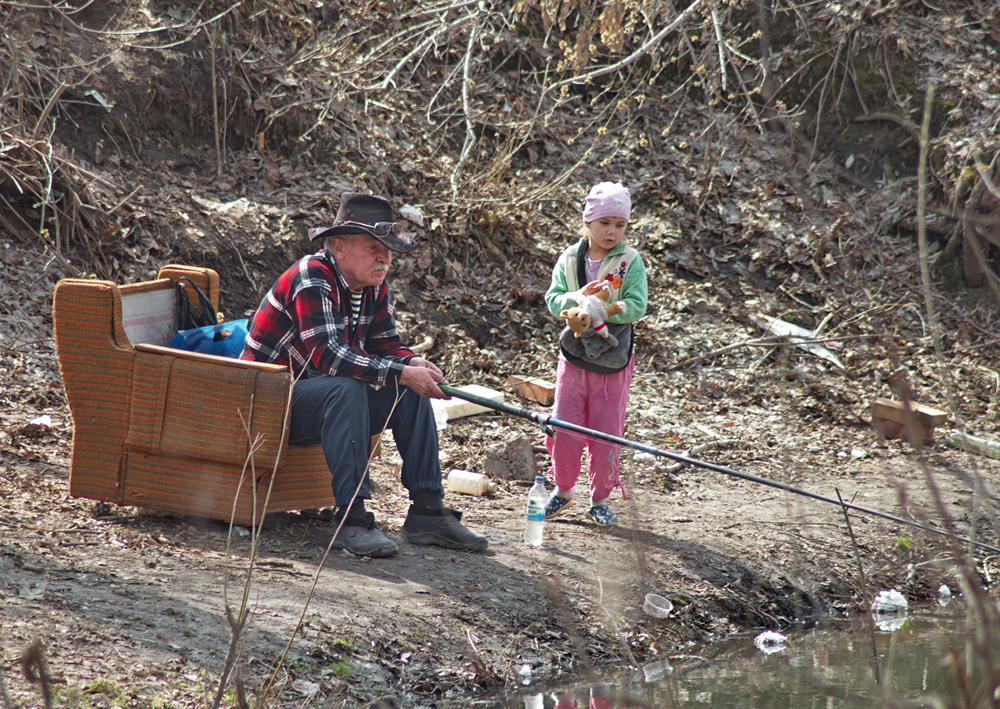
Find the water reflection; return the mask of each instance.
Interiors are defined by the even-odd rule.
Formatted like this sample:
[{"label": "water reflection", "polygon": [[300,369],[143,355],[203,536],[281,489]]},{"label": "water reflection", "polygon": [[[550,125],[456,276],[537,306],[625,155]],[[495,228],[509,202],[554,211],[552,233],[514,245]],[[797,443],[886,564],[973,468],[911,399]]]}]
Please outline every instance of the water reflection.
[{"label": "water reflection", "polygon": [[[537,691],[497,702],[474,704],[480,707],[512,707],[528,709],[611,709],[619,707],[662,707],[674,709],[868,709],[873,706],[916,707],[942,706],[934,698],[954,697],[959,690],[948,664],[943,662],[952,647],[961,653],[965,649],[964,618],[954,609],[916,612],[912,609],[892,632],[871,631],[867,617],[857,618],[846,628],[785,634],[785,643],[764,643],[766,652],[754,642],[762,633],[735,636],[704,649],[700,655],[666,658],[615,682],[606,684],[591,684],[556,690]],[[873,662],[873,641],[877,653],[882,687],[876,683]],[[987,641],[996,648],[1000,636]],[[467,702],[444,706],[474,706]]]}]

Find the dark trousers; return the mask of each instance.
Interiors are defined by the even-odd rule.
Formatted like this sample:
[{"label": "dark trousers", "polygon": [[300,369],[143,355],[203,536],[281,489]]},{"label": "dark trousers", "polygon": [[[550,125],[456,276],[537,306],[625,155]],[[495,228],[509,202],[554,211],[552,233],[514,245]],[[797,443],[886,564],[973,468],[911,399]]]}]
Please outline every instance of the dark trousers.
[{"label": "dark trousers", "polygon": [[[387,421],[402,461],[401,483],[409,491],[411,500],[418,490],[431,490],[443,494],[442,475],[438,454],[437,430],[430,400],[419,396],[409,388],[392,385],[376,388],[349,377],[317,376],[299,380],[294,384],[289,440],[291,444],[321,444],[332,476],[332,488],[338,507],[349,506],[356,489],[359,499],[371,499],[370,484],[366,471],[369,438],[383,429]],[[396,404],[397,391],[402,397]]]}]

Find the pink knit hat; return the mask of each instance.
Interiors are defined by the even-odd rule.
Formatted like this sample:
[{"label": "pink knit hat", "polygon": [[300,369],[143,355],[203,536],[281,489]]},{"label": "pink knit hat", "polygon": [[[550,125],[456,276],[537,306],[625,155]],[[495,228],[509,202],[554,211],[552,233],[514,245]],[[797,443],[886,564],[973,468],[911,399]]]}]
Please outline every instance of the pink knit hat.
[{"label": "pink knit hat", "polygon": [[622,218],[626,220],[630,219],[631,200],[628,190],[620,183],[602,182],[592,187],[586,198],[586,202],[583,214],[583,222],[588,223],[606,217]]}]

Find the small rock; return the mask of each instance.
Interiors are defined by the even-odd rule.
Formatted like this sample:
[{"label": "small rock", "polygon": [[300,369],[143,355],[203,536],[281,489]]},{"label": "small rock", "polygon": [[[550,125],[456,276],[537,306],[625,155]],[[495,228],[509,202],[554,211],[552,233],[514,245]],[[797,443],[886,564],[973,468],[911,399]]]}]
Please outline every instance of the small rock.
[{"label": "small rock", "polygon": [[505,442],[494,444],[486,448],[484,455],[483,468],[482,472],[494,479],[503,479],[527,481],[533,481],[537,473],[537,465],[531,445],[527,437],[523,435],[519,435]]}]

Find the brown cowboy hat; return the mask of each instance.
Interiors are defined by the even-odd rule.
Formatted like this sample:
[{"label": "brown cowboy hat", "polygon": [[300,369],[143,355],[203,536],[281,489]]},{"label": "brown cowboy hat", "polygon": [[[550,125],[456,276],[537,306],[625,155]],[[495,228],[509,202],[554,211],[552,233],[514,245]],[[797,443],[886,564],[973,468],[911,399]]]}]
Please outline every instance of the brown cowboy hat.
[{"label": "brown cowboy hat", "polygon": [[416,245],[413,234],[400,232],[399,224],[393,221],[393,214],[390,202],[383,198],[368,194],[354,193],[343,193],[341,197],[341,203],[332,227],[310,230],[310,239],[314,241],[330,236],[364,233],[370,235],[394,252],[407,253],[413,250]]}]

